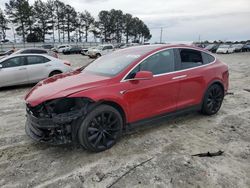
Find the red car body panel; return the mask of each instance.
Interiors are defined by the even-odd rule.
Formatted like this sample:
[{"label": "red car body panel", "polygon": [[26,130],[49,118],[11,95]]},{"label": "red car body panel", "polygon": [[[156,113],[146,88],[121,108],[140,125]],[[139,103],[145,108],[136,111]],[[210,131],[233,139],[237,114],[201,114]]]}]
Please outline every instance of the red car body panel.
[{"label": "red car body panel", "polygon": [[[188,48],[184,45],[167,45],[162,47],[158,47],[148,53],[145,54],[135,61],[123,71],[114,77],[101,76],[84,71],[76,71],[72,73],[59,75],[43,81],[36,85],[27,95],[25,99],[28,104],[32,106],[35,106],[43,102],[53,99],[65,97],[85,97],[95,101],[106,101],[115,103],[123,109],[126,117],[126,123],[135,122],[139,120],[174,111],[184,108],[200,104],[202,101],[207,88],[214,82],[220,82],[224,87],[225,93],[228,88],[228,66],[216,59],[212,63],[198,67],[169,73],[159,76],[155,76],[149,80],[145,80],[123,81],[123,79],[128,72],[146,57],[162,49],[173,48]],[[188,46],[189,49],[193,49],[208,53],[208,52],[198,48]]]}]

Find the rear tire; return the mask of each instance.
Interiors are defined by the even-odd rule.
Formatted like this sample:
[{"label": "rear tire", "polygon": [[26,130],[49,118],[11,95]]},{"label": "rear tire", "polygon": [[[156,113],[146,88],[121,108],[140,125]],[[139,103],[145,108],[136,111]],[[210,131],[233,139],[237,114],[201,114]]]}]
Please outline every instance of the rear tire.
[{"label": "rear tire", "polygon": [[219,110],[222,104],[222,102],[224,98],[224,93],[223,89],[220,85],[216,84],[212,84],[214,85],[210,86],[206,92],[203,102],[202,108],[201,112],[206,115],[212,115],[216,114]]},{"label": "rear tire", "polygon": [[100,56],[102,55],[98,53],[96,56],[96,58],[102,57]]},{"label": "rear tire", "polygon": [[118,141],[121,136],[122,131],[123,123],[122,117],[118,110],[117,111],[114,107],[107,105],[102,105],[98,106],[88,113],[86,117],[82,122],[78,131],[78,139],[81,145],[88,150],[95,152],[98,152],[106,150],[112,147]]},{"label": "rear tire", "polygon": [[63,73],[60,71],[54,71],[50,73],[49,76],[50,77],[54,76],[55,75]]}]

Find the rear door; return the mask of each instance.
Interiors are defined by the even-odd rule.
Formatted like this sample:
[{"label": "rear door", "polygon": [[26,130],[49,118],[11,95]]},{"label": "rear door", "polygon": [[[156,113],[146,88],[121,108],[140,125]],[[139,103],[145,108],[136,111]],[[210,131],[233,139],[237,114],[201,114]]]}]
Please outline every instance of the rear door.
[{"label": "rear door", "polygon": [[48,77],[49,73],[49,69],[52,65],[51,64],[50,59],[47,58],[43,56],[35,55],[28,55],[27,57],[26,55],[27,66],[27,70],[29,81],[30,82],[37,82]]},{"label": "rear door", "polygon": [[27,83],[28,81],[27,67],[25,63],[25,58],[21,56],[16,57],[10,58],[2,62],[1,63],[2,67],[0,70],[0,87],[5,86],[15,85]]},{"label": "rear door", "polygon": [[206,83],[205,79],[204,78],[204,70],[203,66],[205,63],[204,61],[203,63],[202,52],[196,50],[183,48],[179,48],[181,49],[176,49],[177,59],[178,70],[177,73],[173,79],[178,80],[180,84],[180,89],[178,94],[177,105],[177,109],[181,109],[190,107],[196,105],[200,104],[203,94]]}]

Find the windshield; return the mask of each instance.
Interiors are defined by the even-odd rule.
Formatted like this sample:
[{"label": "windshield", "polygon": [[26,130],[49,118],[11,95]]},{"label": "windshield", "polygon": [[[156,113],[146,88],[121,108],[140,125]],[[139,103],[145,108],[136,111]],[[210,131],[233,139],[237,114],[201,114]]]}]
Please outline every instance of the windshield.
[{"label": "windshield", "polygon": [[99,58],[92,63],[83,70],[88,71],[95,73],[103,75],[111,76],[115,76],[127,67],[142,55],[129,52],[131,53],[122,53],[117,51],[111,54],[108,54]]},{"label": "windshield", "polygon": [[108,76],[114,76],[118,74],[124,70],[132,63],[139,58],[149,52],[158,48],[162,46],[163,45],[149,45],[147,46],[141,46],[133,47],[122,49],[115,51],[112,53],[102,56],[86,67],[84,70],[94,73],[103,75]]}]

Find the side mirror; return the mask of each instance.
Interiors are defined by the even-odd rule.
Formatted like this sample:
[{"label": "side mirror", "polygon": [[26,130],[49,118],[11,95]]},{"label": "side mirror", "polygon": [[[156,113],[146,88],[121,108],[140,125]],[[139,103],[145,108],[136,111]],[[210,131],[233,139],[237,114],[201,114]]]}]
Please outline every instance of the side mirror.
[{"label": "side mirror", "polygon": [[133,80],[149,80],[153,78],[153,76],[152,72],[148,71],[141,71],[137,72]]}]

